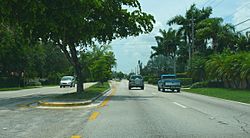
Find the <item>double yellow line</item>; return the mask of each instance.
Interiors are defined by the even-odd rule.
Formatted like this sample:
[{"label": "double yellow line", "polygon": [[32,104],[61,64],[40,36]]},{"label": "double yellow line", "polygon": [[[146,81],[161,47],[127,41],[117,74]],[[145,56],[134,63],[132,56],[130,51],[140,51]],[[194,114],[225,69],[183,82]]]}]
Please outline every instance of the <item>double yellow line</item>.
[{"label": "double yellow line", "polygon": [[[106,99],[98,106],[98,108],[103,107],[107,105],[111,98],[115,93],[116,91],[116,87],[113,85],[112,84],[111,94],[106,97],[108,98],[104,98]],[[92,121],[96,119],[100,114],[100,112],[93,112],[88,119],[90,121]],[[80,138],[82,137],[78,135],[75,135],[71,136],[71,138]]]}]

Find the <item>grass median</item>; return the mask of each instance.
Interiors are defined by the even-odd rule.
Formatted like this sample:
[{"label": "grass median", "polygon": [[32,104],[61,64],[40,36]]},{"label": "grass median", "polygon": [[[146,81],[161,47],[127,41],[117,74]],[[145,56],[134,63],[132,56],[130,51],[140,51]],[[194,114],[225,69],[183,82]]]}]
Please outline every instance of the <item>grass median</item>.
[{"label": "grass median", "polygon": [[80,94],[76,93],[76,92],[64,94],[54,97],[56,99],[73,100],[89,100],[97,96],[101,93],[109,89],[110,87],[108,82],[104,82],[103,85],[99,83],[96,84],[88,88],[86,88],[84,92]]},{"label": "grass median", "polygon": [[244,90],[234,89],[218,88],[196,88],[192,89],[188,89],[184,91],[198,94],[200,94],[215,97],[224,99],[236,101],[246,103],[250,103],[250,90]]}]

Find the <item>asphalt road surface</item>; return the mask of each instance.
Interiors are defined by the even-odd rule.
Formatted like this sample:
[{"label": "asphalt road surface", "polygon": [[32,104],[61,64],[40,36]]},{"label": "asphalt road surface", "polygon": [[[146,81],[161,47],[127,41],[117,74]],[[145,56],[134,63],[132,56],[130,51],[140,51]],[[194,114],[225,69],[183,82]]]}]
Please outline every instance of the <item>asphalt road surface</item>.
[{"label": "asphalt road surface", "polygon": [[[25,108],[13,106],[18,103],[18,100],[6,105],[1,101],[7,99],[5,94],[0,94],[0,137],[6,138],[10,137],[21,138],[65,138],[77,137],[86,138],[96,138],[105,137],[109,138],[144,137],[154,138],[169,137],[198,137],[218,137],[233,138],[237,137],[250,138],[250,105],[233,102],[205,96],[187,93],[158,92],[156,86],[145,85],[145,90],[134,89],[128,91],[127,81],[113,82],[113,88],[109,97],[97,107],[74,109],[63,109],[57,110],[47,109]],[[54,91],[61,90],[58,88],[52,88]],[[50,88],[46,88],[46,93]],[[17,99],[22,97],[14,97]]]}]

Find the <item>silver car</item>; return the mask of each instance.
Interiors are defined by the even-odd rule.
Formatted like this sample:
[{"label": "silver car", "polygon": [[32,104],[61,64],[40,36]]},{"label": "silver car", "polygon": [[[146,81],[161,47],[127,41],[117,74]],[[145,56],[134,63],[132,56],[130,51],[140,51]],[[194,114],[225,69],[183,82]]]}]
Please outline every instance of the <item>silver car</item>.
[{"label": "silver car", "polygon": [[61,79],[60,84],[60,88],[67,86],[71,87],[75,87],[75,77],[71,76],[63,76]]},{"label": "silver car", "polygon": [[143,91],[144,87],[144,81],[142,76],[140,75],[131,75],[129,79],[129,85],[128,86],[129,90],[134,87],[140,87]]}]

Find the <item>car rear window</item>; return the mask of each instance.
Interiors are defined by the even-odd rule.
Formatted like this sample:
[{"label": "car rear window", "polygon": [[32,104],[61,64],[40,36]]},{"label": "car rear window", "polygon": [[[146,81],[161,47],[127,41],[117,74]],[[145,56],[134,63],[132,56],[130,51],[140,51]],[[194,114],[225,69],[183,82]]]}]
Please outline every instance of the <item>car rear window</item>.
[{"label": "car rear window", "polygon": [[142,76],[131,76],[131,79],[138,79],[136,78],[141,79],[142,79]]}]

